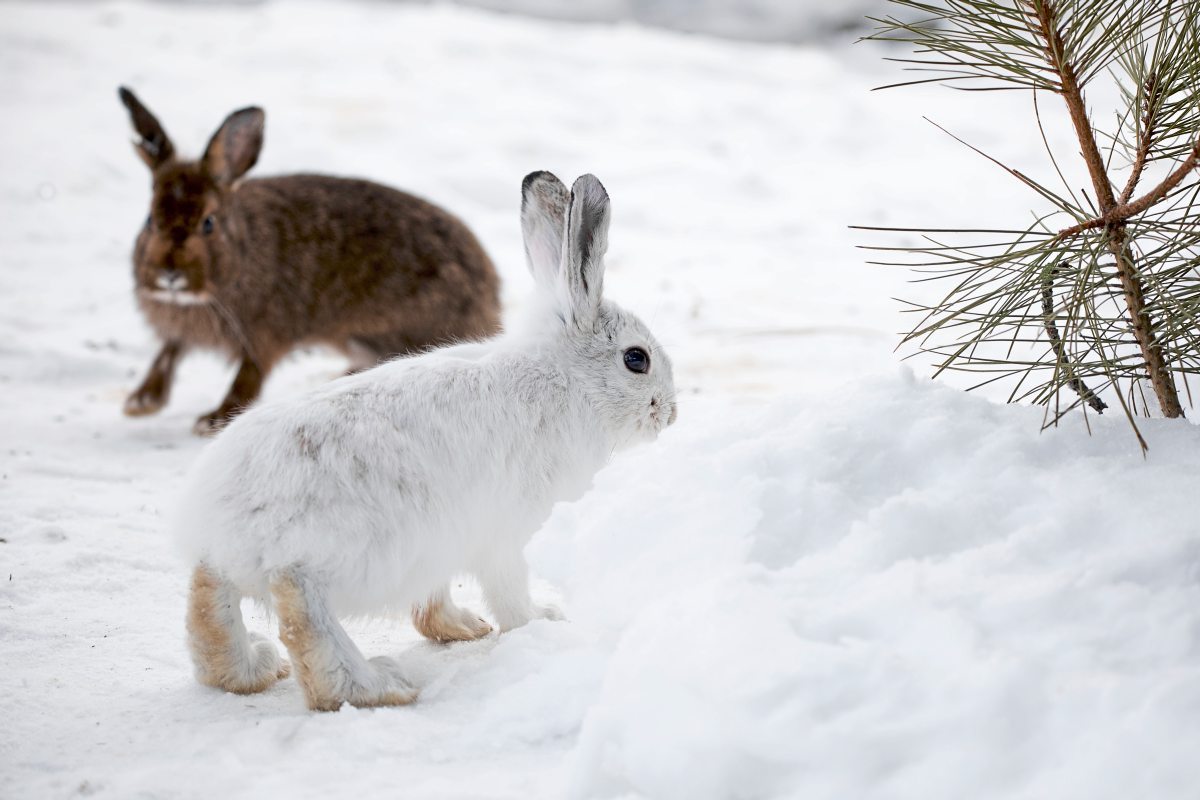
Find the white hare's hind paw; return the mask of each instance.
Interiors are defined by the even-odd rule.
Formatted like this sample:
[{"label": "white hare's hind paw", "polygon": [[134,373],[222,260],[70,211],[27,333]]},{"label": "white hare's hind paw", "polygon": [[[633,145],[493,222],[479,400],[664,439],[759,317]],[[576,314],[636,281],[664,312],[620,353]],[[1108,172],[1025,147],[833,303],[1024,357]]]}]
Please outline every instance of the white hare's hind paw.
[{"label": "white hare's hind paw", "polygon": [[288,661],[280,657],[276,647],[270,640],[260,634],[251,633],[249,637],[251,641],[251,649],[254,666],[254,673],[267,681],[263,689],[279,680],[283,680],[290,676],[291,668]]},{"label": "white hare's hind paw", "polygon": [[433,601],[420,606],[414,607],[412,615],[414,626],[424,637],[438,642],[471,641],[486,637],[492,630],[492,626],[469,610],[460,608],[446,602]]},{"label": "white hare's hind paw", "polygon": [[382,656],[369,659],[368,663],[376,675],[372,687],[357,687],[348,701],[356,707],[373,707],[406,705],[415,701],[419,691],[403,676],[400,666],[394,659]]},{"label": "white hare's hind paw", "polygon": [[240,596],[232,585],[204,565],[198,565],[194,572],[189,595],[186,623],[188,641],[197,680],[204,685],[239,694],[251,694],[263,691],[290,673],[290,666],[280,656],[275,646],[261,635],[245,633],[239,606]]},{"label": "white hare's hind paw", "polygon": [[353,680],[344,671],[333,681],[328,680],[329,674],[316,678],[311,672],[305,673],[301,665],[300,683],[305,690],[307,706],[314,711],[337,711],[346,703],[359,708],[367,708],[408,705],[416,700],[419,691],[403,676],[400,666],[393,659],[385,657],[375,657],[357,666]]},{"label": "white hare's hind paw", "polygon": [[266,690],[278,681],[288,677],[290,673],[290,664],[281,658],[276,648],[271,642],[256,634],[250,634],[249,648],[243,651],[244,656],[227,650],[216,657],[212,657],[196,662],[196,677],[201,683],[236,694],[255,694]]},{"label": "white hare's hind paw", "polygon": [[258,633],[250,633],[249,663],[234,676],[232,680],[222,688],[238,694],[252,694],[261,692],[290,675],[290,664],[281,657],[273,643]]}]

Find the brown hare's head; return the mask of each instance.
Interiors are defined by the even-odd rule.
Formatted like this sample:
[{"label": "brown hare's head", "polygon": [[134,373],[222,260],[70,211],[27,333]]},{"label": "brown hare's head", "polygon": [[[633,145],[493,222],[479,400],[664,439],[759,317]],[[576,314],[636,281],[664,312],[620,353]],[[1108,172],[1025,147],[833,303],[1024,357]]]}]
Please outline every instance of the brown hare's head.
[{"label": "brown hare's head", "polygon": [[134,273],[138,293],[148,299],[176,305],[194,305],[208,303],[214,286],[219,286],[222,269],[229,263],[227,226],[236,224],[233,219],[223,220],[222,208],[240,178],[256,163],[263,143],[265,113],[255,106],[232,112],[210,140],[202,157],[195,161],[177,160],[174,146],[156,117],[124,86],[118,92],[130,114],[133,127],[140,138],[134,149],[153,172],[153,195],[150,212],[138,237],[134,254]]}]

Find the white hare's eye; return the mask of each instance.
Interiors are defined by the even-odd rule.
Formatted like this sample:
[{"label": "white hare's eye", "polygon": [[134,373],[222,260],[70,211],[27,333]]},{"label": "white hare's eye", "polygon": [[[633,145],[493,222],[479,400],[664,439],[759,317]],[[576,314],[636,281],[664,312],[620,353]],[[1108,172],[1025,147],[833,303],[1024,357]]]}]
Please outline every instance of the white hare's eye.
[{"label": "white hare's eye", "polygon": [[646,351],[639,347],[634,347],[627,349],[624,353],[624,363],[627,369],[636,373],[646,373],[650,367],[650,358]]},{"label": "white hare's eye", "polygon": [[202,232],[206,235],[212,234],[214,227],[214,219],[213,215],[207,215],[202,222]]}]

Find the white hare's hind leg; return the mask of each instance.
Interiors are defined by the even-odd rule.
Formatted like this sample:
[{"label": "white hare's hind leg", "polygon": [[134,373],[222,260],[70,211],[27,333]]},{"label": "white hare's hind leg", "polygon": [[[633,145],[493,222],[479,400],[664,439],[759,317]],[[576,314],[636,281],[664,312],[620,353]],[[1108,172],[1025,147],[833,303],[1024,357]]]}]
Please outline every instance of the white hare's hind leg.
[{"label": "white hare's hind leg", "polygon": [[274,645],[258,634],[249,634],[244,625],[240,608],[241,595],[233,585],[204,564],[199,564],[194,571],[190,589],[187,617],[188,639],[198,682],[238,694],[259,693],[289,674],[289,666],[280,657]]},{"label": "white hare's hind leg", "polygon": [[485,621],[469,610],[458,607],[452,602],[448,589],[443,588],[435,592],[421,604],[412,608],[412,618],[414,626],[424,637],[440,642],[477,640],[492,632],[492,627]]},{"label": "white hare's hind leg", "polygon": [[396,661],[381,656],[366,661],[333,614],[321,586],[300,570],[290,570],[277,575],[270,584],[280,623],[280,638],[288,649],[310,710],[335,711],[345,702],[358,707],[407,705],[415,700],[418,691],[401,675]]}]

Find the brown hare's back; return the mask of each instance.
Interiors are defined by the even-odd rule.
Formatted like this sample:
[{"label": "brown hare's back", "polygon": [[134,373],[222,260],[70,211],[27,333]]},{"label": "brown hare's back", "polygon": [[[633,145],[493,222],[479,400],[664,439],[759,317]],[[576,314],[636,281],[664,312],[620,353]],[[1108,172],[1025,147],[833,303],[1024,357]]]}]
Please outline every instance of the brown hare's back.
[{"label": "brown hare's back", "polygon": [[467,226],[447,211],[417,197],[370,181],[314,175],[294,175],[245,181],[231,196],[237,217],[244,220],[242,275],[231,276],[229,296],[222,299],[238,317],[260,314],[272,320],[271,330],[287,333],[291,342],[322,341],[338,348],[355,339],[384,357],[451,341],[484,337],[497,332],[499,312],[499,281],[491,261]]}]

